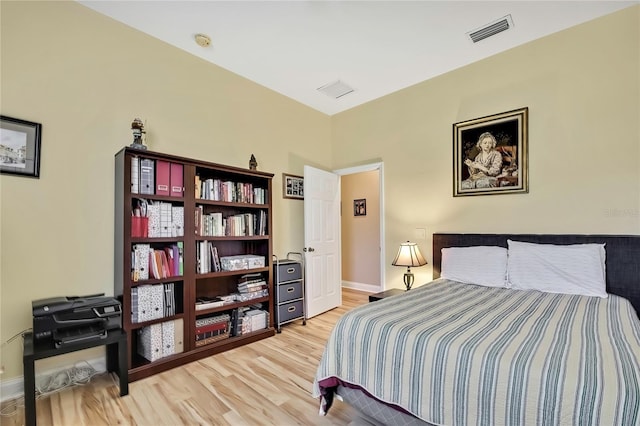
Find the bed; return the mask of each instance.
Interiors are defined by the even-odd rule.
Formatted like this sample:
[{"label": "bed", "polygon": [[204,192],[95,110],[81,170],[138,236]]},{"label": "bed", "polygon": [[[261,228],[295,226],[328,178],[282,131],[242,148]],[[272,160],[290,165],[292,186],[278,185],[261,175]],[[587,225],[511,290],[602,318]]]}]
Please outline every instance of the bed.
[{"label": "bed", "polygon": [[[640,425],[640,419],[640,275],[640,236],[581,235],[433,234],[433,281],[403,294],[358,307],[344,315],[337,323],[328,341],[314,380],[313,394],[320,399],[321,413],[327,413],[336,396],[355,407],[372,423],[391,425]],[[533,268],[524,281],[547,283],[547,277],[564,276],[565,270],[535,271],[535,249],[544,253],[556,246],[561,250],[558,258],[596,247],[602,252],[602,296],[571,294],[518,287],[517,259],[525,259],[525,268]],[[490,247],[502,253],[515,286],[481,285],[451,279],[454,254],[464,247],[475,254],[479,248]],[[567,265],[566,269],[588,270],[599,263],[589,258],[588,262]],[[442,277],[443,253],[447,256],[447,271]]]}]

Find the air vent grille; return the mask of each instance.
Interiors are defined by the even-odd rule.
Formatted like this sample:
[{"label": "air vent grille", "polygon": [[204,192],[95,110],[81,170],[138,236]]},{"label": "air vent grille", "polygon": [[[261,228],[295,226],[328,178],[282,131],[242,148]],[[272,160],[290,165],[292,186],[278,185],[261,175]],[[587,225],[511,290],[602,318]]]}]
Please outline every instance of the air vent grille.
[{"label": "air vent grille", "polygon": [[316,89],[321,92],[330,97],[337,99],[350,93],[354,92],[354,89],[345,83],[339,80],[330,83]]},{"label": "air vent grille", "polygon": [[471,32],[467,33],[472,42],[476,43],[487,38],[495,35],[499,33],[507,30],[513,27],[513,22],[510,14],[496,21]]}]

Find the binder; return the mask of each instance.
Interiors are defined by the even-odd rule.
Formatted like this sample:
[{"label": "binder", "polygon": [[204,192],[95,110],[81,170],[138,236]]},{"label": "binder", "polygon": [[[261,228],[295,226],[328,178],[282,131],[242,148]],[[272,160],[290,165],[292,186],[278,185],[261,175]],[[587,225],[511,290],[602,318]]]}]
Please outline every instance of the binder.
[{"label": "binder", "polygon": [[164,286],[164,316],[167,317],[175,315],[176,311],[175,306],[175,283],[165,283]]},{"label": "binder", "polygon": [[139,313],[138,296],[138,287],[132,287],[131,290],[131,319],[132,323],[136,323],[140,321],[138,317]]},{"label": "binder", "polygon": [[172,237],[172,205],[169,203],[161,202],[159,203],[160,209],[160,237]]},{"label": "binder", "polygon": [[149,321],[153,319],[152,310],[152,294],[151,296],[152,289],[152,285],[143,285],[137,287],[137,310],[135,320],[136,323],[142,322]]},{"label": "binder", "polygon": [[135,194],[139,193],[139,168],[140,166],[138,157],[131,157],[131,194]]},{"label": "binder", "polygon": [[183,319],[177,319],[172,322],[174,322],[174,353],[182,353],[184,350],[184,338]]},{"label": "binder", "polygon": [[140,171],[139,175],[140,181],[140,185],[139,194],[154,194],[154,188],[155,190],[154,181],[154,161],[150,159],[140,159]]},{"label": "binder", "polygon": [[173,244],[172,246],[165,247],[164,250],[168,263],[167,277],[172,277],[176,275],[175,272],[175,264],[177,260],[176,259],[174,253],[174,248]]},{"label": "binder", "polygon": [[136,281],[141,280],[145,280],[149,279],[149,260],[150,244],[135,244],[134,247],[134,251],[133,280]]},{"label": "binder", "polygon": [[155,194],[169,196],[170,194],[170,164],[168,161],[158,160],[156,162],[156,171]]},{"label": "binder", "polygon": [[184,206],[172,206],[171,209],[172,237],[179,237],[184,236]]},{"label": "binder", "polygon": [[162,250],[158,250],[161,260],[161,272],[162,278],[167,278],[171,276],[171,271],[169,266],[169,262],[166,251]]},{"label": "binder", "polygon": [[176,197],[183,197],[183,165],[176,163],[170,163],[170,195]]},{"label": "binder", "polygon": [[148,275],[154,279],[158,279],[162,278],[161,273],[161,271],[159,265],[158,265],[160,260],[156,255],[156,250],[151,249],[149,253],[149,265],[150,275]]},{"label": "binder", "polygon": [[162,329],[162,324],[153,324],[139,330],[138,347],[137,349],[139,354],[148,360],[152,362],[162,358],[163,354]]},{"label": "binder", "polygon": [[148,223],[148,235],[150,238],[159,237],[161,236],[161,228],[160,207],[160,203],[156,202],[154,203],[149,203],[147,207]]},{"label": "binder", "polygon": [[173,265],[172,275],[174,276],[178,276],[183,275],[181,271],[182,267],[181,262],[182,262],[180,250],[178,244],[175,244],[171,246],[174,255],[172,255],[174,260]]},{"label": "binder", "polygon": [[160,284],[151,286],[151,319],[163,318],[164,314],[164,285]]},{"label": "binder", "polygon": [[178,260],[179,260],[179,264],[178,275],[182,276],[184,272],[184,249],[183,242],[181,241],[177,243],[179,255]]},{"label": "binder", "polygon": [[164,357],[172,355],[175,353],[175,325],[173,321],[166,321],[161,324],[162,334],[162,356]]}]

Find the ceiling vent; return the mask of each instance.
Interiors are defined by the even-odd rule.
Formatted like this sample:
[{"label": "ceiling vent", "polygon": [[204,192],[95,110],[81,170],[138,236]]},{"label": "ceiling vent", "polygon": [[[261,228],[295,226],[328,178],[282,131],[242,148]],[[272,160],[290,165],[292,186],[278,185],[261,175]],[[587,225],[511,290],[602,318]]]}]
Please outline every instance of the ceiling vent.
[{"label": "ceiling vent", "polygon": [[475,43],[495,35],[499,33],[507,30],[513,27],[513,23],[511,15],[508,15],[493,22],[473,31],[466,33],[474,44]]},{"label": "ceiling vent", "polygon": [[350,93],[354,92],[354,89],[338,79],[336,82],[330,83],[318,88],[317,90],[332,98],[337,99],[346,95]]}]

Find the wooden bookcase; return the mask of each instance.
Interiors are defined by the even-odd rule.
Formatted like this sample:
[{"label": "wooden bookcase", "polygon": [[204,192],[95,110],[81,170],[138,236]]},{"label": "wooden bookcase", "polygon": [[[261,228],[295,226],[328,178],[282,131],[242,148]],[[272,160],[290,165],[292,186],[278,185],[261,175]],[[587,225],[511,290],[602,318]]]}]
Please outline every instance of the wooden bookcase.
[{"label": "wooden bookcase", "polygon": [[[123,327],[127,334],[129,380],[134,381],[180,365],[274,335],[274,304],[272,256],[272,174],[148,151],[125,148],[115,154],[115,257],[114,296],[122,301]],[[196,320],[217,314],[231,314],[235,308],[242,308],[260,303],[262,310],[268,311],[267,328],[237,336],[228,337],[203,346],[196,346]],[[132,236],[132,216],[141,199],[152,203],[170,203],[172,207],[183,208],[183,236],[148,237]],[[139,162],[143,159],[180,165],[182,170],[183,194],[157,195],[154,187],[153,194],[132,193],[132,161]],[[133,273],[135,258],[132,250],[140,245],[158,249],[182,245],[182,275],[160,278],[141,279]],[[263,216],[263,235],[225,236],[201,236],[196,233],[196,217],[199,209],[204,214],[221,213],[224,218],[235,215]],[[139,293],[139,286],[162,285],[173,282],[175,305],[170,315],[150,320],[134,319],[132,313],[132,289]],[[181,333],[183,351],[150,361],[137,353],[142,328],[169,321],[175,325],[174,334],[177,340]],[[246,184],[265,190],[264,203],[207,200],[196,197],[196,179],[201,182],[210,179]],[[202,241],[212,242],[221,257],[251,254],[264,258],[264,267],[240,270],[202,273],[198,268],[198,247]],[[249,273],[260,273],[268,286],[268,296],[196,311],[196,298],[226,295],[237,292],[238,278]]]}]

